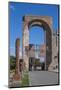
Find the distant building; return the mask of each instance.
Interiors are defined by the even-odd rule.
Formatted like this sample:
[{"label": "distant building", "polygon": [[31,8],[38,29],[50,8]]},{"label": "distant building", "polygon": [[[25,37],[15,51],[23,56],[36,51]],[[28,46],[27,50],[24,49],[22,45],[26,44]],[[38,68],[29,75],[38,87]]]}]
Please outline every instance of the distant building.
[{"label": "distant building", "polygon": [[22,50],[20,48],[19,58],[22,59]]}]

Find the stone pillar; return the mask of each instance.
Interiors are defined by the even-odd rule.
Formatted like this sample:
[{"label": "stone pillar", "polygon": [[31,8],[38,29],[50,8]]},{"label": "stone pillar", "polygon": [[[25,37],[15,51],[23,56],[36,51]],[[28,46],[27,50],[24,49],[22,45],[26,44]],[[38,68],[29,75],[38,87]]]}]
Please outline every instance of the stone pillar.
[{"label": "stone pillar", "polygon": [[52,61],[52,32],[50,31],[47,32],[46,30],[46,70],[48,70],[48,68]]},{"label": "stone pillar", "polygon": [[20,75],[19,64],[19,57],[20,45],[20,39],[18,39],[20,38],[16,39],[15,47],[16,51],[15,49],[16,58],[16,62],[15,73],[14,78],[15,80],[19,80],[20,79]]},{"label": "stone pillar", "polygon": [[24,69],[28,70],[29,68],[29,56],[26,51],[26,47],[29,47],[29,33],[28,26],[28,22],[25,21],[24,24],[23,37],[23,54],[24,66],[25,68]]}]

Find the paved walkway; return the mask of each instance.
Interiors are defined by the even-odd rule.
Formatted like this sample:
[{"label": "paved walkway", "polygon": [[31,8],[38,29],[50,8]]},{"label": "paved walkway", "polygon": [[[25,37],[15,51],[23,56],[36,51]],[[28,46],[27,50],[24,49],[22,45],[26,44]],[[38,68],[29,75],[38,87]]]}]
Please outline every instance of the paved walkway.
[{"label": "paved walkway", "polygon": [[29,81],[30,85],[30,86],[41,85],[45,85],[58,84],[58,73],[46,71],[30,71],[29,73],[29,77],[30,83]]}]

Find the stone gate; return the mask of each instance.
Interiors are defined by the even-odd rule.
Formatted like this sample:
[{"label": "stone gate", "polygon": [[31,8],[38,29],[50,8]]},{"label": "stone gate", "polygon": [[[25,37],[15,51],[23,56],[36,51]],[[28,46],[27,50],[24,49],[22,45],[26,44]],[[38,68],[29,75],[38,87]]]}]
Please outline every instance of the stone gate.
[{"label": "stone gate", "polygon": [[23,59],[25,64],[26,69],[29,70],[29,53],[26,53],[26,47],[28,51],[29,49],[29,32],[31,27],[36,26],[42,27],[45,32],[46,38],[46,69],[47,71],[50,64],[52,61],[52,17],[46,16],[24,16],[23,19],[23,26],[24,24],[23,29],[23,33],[22,37],[23,35],[22,41],[23,39],[22,44],[23,48],[22,46],[23,49],[22,50]]}]

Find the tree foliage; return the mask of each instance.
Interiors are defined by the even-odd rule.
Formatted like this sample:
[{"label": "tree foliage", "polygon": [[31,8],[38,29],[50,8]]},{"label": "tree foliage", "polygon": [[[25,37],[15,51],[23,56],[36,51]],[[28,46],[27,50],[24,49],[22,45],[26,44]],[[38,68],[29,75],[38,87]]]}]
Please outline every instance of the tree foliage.
[{"label": "tree foliage", "polygon": [[10,56],[10,70],[11,70],[15,69],[15,65],[16,61],[15,63],[16,59],[15,61],[16,58],[14,56]]}]

